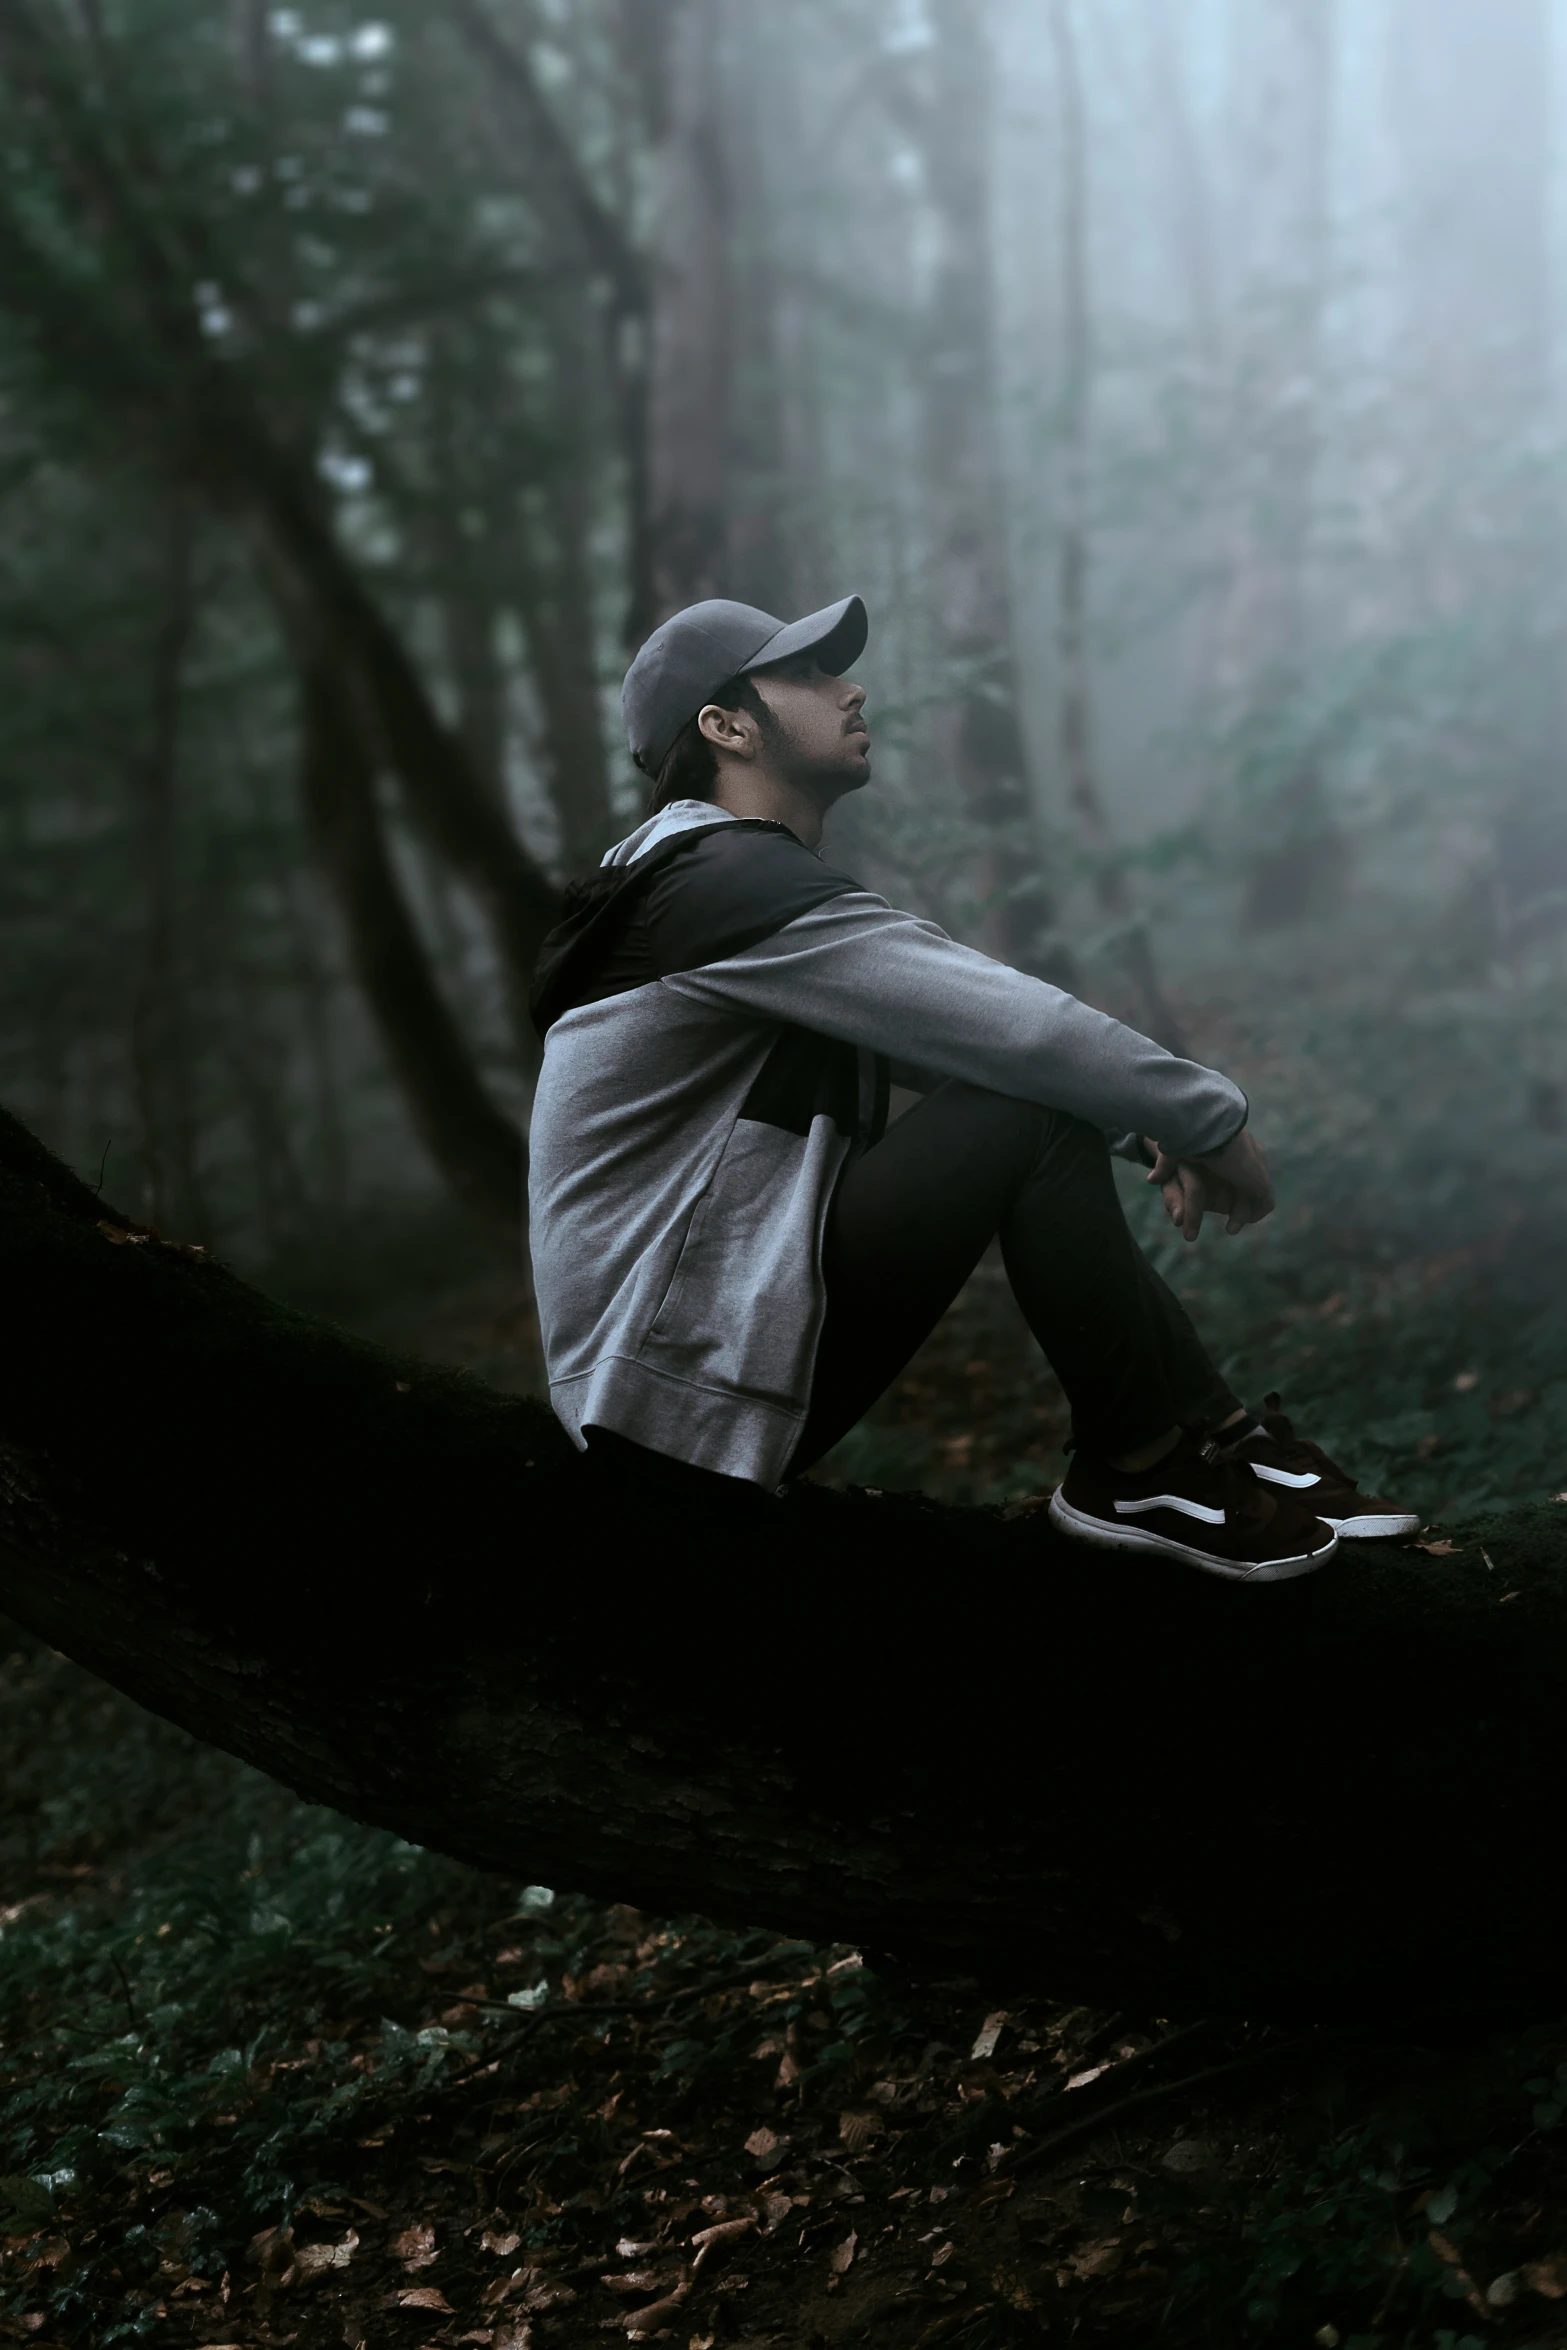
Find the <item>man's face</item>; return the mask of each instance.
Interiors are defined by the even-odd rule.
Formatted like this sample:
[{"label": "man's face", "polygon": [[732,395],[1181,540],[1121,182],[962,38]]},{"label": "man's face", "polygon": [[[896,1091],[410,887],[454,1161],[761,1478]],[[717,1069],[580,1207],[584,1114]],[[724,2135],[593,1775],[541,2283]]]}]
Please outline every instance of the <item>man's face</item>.
[{"label": "man's face", "polygon": [[767,746],[770,763],[786,766],[792,780],[832,799],[864,786],[870,780],[870,734],[863,715],[865,691],[858,683],[824,672],[812,656],[754,673],[754,682],[776,725],[776,740]]}]

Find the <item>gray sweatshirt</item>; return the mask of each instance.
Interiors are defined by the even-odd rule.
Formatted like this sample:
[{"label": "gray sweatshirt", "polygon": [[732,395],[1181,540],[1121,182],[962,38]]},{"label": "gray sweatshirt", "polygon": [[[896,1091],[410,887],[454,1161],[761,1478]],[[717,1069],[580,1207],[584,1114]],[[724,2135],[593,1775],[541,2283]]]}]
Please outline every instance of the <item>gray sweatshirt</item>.
[{"label": "gray sweatshirt", "polygon": [[641,825],[603,860],[612,869],[649,861],[645,887],[629,874],[615,925],[576,965],[548,1031],[531,1132],[530,1217],[535,1284],[553,1408],[577,1444],[596,1426],[696,1466],[772,1486],[783,1477],[806,1415],[824,1307],[821,1240],[834,1185],[851,1151],[872,1143],[884,1122],[889,1060],[1063,1109],[1118,1137],[1148,1135],[1183,1157],[1217,1150],[1245,1125],[1246,1097],[1225,1077],[1178,1056],[1050,985],[996,962],[827,867],[781,826],[746,824],[701,801],[678,801]]}]

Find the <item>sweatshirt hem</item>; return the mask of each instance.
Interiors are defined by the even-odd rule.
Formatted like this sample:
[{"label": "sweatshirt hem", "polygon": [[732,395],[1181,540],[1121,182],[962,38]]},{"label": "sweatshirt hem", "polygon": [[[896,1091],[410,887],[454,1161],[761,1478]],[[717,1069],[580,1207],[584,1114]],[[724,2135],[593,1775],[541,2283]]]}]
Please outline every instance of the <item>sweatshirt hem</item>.
[{"label": "sweatshirt hem", "polygon": [[806,1411],[686,1378],[624,1356],[608,1356],[584,1371],[550,1383],[550,1401],[557,1417],[578,1449],[586,1449],[586,1429],[597,1426],[689,1465],[774,1488],[782,1481],[804,1426]]}]

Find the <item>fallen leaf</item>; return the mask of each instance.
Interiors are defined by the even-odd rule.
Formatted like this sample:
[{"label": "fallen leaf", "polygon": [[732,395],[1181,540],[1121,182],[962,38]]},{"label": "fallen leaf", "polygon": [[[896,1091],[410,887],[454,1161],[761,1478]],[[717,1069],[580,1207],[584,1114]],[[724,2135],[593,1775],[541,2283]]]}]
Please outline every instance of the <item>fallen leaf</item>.
[{"label": "fallen leaf", "polygon": [[525,2295],[523,2306],[533,2312],[571,2305],[578,2297],[576,2290],[570,2286],[545,2280],[533,2284]]},{"label": "fallen leaf", "polygon": [[930,2267],[934,2269],[945,2265],[953,2255],[954,2243],[948,2239],[930,2257]]},{"label": "fallen leaf", "polygon": [[1070,2260],[1070,2270],[1083,2281],[1107,2273],[1118,2265],[1122,2248],[1115,2239],[1107,2239],[1090,2245]]},{"label": "fallen leaf", "polygon": [[421,2309],[439,2312],[445,2314],[454,2314],[440,2289],[432,2286],[403,2288],[396,2294],[395,2305],[400,2308]]},{"label": "fallen leaf", "polygon": [[831,2252],[829,2262],[830,2270],[837,2275],[846,2275],[854,2260],[858,2241],[857,2232],[851,2231],[847,2238]]},{"label": "fallen leaf", "polygon": [[775,2228],[793,2211],[795,2199],[790,2195],[773,2190],[763,2197],[761,2206],[764,2223],[768,2231]]},{"label": "fallen leaf", "polygon": [[752,2132],[745,2142],[745,2151],[759,2161],[769,2162],[787,2142],[776,2134],[764,2124]]},{"label": "fallen leaf", "polygon": [[987,2016],[975,2040],[970,2053],[971,2061],[985,2060],[993,2056],[1003,2030],[1009,2019],[1006,2011],[995,2011]]},{"label": "fallen leaf", "polygon": [[1556,2299],[1567,2297],[1567,2260],[1558,2255],[1541,2262],[1527,2264],[1521,2271],[1524,2280],[1533,2292],[1545,2298]]},{"label": "fallen leaf", "polygon": [[501,2234],[488,2230],[481,2236],[481,2248],[498,2256],[507,2257],[515,2252],[521,2241],[520,2235],[514,2232]]},{"label": "fallen leaf", "polygon": [[300,2275],[308,2279],[333,2270],[342,2270],[348,2266],[360,2242],[359,2234],[351,2227],[338,2242],[311,2244],[295,2248],[294,2263]]},{"label": "fallen leaf", "polygon": [[637,2269],[618,2273],[604,2273],[598,2280],[605,2288],[620,2294],[645,2294],[658,2289],[661,2281],[657,2271]]},{"label": "fallen leaf", "polygon": [[1065,2085],[1067,2091],[1076,2090],[1088,2085],[1099,2078],[1109,2067],[1105,2064],[1099,2064],[1081,2071],[1069,2077]]},{"label": "fallen leaf", "polygon": [[432,2264],[439,2256],[435,2249],[435,2235],[433,2225],[427,2222],[412,2224],[395,2238],[391,2247],[392,2254],[408,2272],[413,2273]]},{"label": "fallen leaf", "polygon": [[1445,1538],[1433,1541],[1416,1543],[1413,1547],[1430,1555],[1437,1556],[1458,1555],[1457,1548],[1451,1540]]},{"label": "fallen leaf", "polygon": [[879,2112],[848,2109],[839,2116],[839,2140],[851,2154],[859,2152],[885,2132],[885,2123]]}]

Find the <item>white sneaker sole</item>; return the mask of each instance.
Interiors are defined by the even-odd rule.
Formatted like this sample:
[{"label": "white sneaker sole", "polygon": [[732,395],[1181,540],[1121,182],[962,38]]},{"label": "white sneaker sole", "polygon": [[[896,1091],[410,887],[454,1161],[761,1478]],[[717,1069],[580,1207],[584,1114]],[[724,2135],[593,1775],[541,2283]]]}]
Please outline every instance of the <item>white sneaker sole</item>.
[{"label": "white sneaker sole", "polygon": [[1049,1507],[1049,1518],[1066,1534],[1086,1543],[1116,1550],[1170,1557],[1226,1579],[1259,1583],[1294,1579],[1316,1570],[1331,1558],[1339,1545],[1340,1529],[1333,1529],[1331,1539],[1319,1549],[1305,1554],[1246,1565],[1208,1553],[1195,1546],[1141,1527],[1111,1523],[1088,1515],[1063,1500],[1063,1488],[1056,1488]]},{"label": "white sneaker sole", "polygon": [[1422,1522],[1417,1513],[1370,1513],[1343,1519],[1323,1518],[1323,1522],[1333,1526],[1341,1537],[1347,1539],[1369,1539],[1388,1538],[1417,1532]]}]

